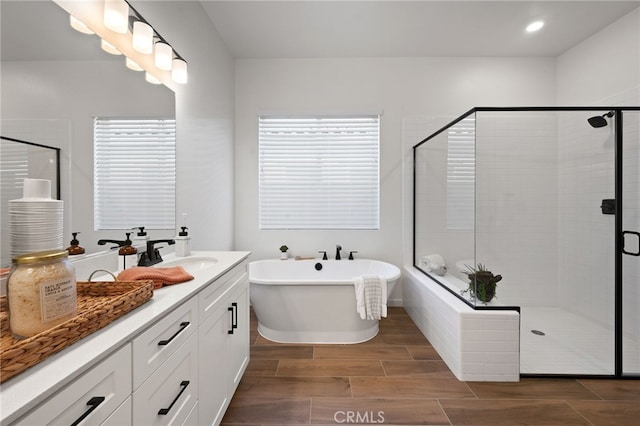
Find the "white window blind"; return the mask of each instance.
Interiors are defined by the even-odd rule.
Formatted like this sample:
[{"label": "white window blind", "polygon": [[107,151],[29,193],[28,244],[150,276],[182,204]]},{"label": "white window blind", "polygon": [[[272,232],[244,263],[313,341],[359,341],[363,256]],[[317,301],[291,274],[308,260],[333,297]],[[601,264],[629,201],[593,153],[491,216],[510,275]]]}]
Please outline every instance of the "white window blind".
[{"label": "white window blind", "polygon": [[313,117],[287,117],[261,116],[259,120],[259,223],[261,229],[379,229],[379,116]]},{"label": "white window blind", "polygon": [[96,118],[94,124],[94,225],[96,230],[123,229],[130,229],[137,226],[144,226],[149,229],[175,229],[175,185],[176,179],[175,146],[175,119],[126,119]]},{"label": "white window blind", "polygon": [[447,229],[473,229],[474,223],[475,163],[475,116],[464,119],[452,126],[448,131],[447,162]]}]

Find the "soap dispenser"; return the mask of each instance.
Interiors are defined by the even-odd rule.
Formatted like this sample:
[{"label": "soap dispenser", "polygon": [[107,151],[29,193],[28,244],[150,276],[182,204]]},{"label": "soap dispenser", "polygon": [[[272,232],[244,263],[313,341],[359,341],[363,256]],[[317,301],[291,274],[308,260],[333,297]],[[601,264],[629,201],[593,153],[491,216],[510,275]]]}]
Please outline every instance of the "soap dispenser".
[{"label": "soap dispenser", "polygon": [[133,266],[137,266],[138,260],[137,254],[137,250],[132,244],[130,237],[131,233],[126,233],[126,239],[123,245],[119,248],[118,255],[119,260],[118,263],[118,270],[121,271]]},{"label": "soap dispenser", "polygon": [[147,234],[145,230],[145,227],[137,227],[132,229],[138,229],[138,231],[134,237],[133,240],[133,245],[136,246],[146,246],[147,241],[149,240],[149,236]]},{"label": "soap dispenser", "polygon": [[181,230],[178,234],[174,239],[176,244],[175,255],[178,257],[185,257],[190,255],[190,239],[192,239],[188,236],[187,227],[182,225]]},{"label": "soap dispenser", "polygon": [[79,246],[79,242],[77,238],[77,234],[80,232],[73,232],[72,234],[73,238],[70,242],[70,246],[66,249],[70,256],[71,255],[78,255],[86,253],[84,248]]}]

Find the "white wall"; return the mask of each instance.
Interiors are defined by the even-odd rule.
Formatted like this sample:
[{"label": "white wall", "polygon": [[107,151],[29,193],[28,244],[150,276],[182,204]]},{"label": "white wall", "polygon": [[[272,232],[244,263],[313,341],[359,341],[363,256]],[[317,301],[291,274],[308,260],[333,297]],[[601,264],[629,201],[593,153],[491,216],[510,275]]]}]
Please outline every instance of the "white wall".
[{"label": "white wall", "polygon": [[188,63],[189,82],[185,85],[176,85],[177,150],[177,215],[187,214],[187,222],[192,240],[192,250],[229,250],[234,248],[233,224],[234,218],[234,62],[199,1],[135,1],[134,6],[172,45]]},{"label": "white wall", "polygon": [[[588,190],[575,191],[576,182],[568,179],[561,181],[560,193],[569,195],[560,200],[562,222],[570,225],[559,237],[560,254],[565,273],[560,276],[560,300],[568,307],[606,324],[613,322],[614,299],[613,290],[614,266],[614,217],[602,215],[598,207],[602,198],[614,198],[614,174],[613,167],[614,151],[612,126],[590,130],[588,136],[569,131],[565,143],[561,145],[560,159],[564,161],[562,176],[578,176],[582,183],[588,182]],[[557,102],[562,105],[640,106],[640,8],[633,11],[558,57],[557,74],[558,87]],[[627,183],[638,182],[640,136],[638,132],[638,113],[626,115],[624,132],[625,160],[625,179],[629,179],[625,185],[625,229],[637,230],[640,225],[640,204],[637,198],[638,191]],[[640,260],[631,256],[623,256],[625,284],[623,297],[626,333],[635,333],[636,339],[640,338],[640,292],[636,280],[640,273]],[[581,249],[577,251],[575,246],[566,246],[562,241],[574,241]]]},{"label": "white wall", "polygon": [[[546,105],[555,100],[555,60],[548,58],[525,59],[519,58],[432,58],[382,59],[354,58],[342,59],[238,60],[236,64],[236,215],[235,237],[237,249],[252,250],[255,259],[277,257],[280,244],[288,244],[293,255],[314,255],[319,250],[327,250],[333,256],[336,244],[341,244],[345,251],[358,250],[361,257],[377,258],[399,265],[412,260],[403,258],[403,252],[411,251],[411,200],[407,186],[411,178],[410,170],[403,174],[405,163],[411,156],[410,147],[420,140],[403,140],[403,118],[418,116],[432,117],[434,125],[440,126],[474,106]],[[375,231],[262,231],[258,229],[257,116],[261,114],[306,114],[369,113],[381,113],[381,228]]]},{"label": "white wall", "polygon": [[[596,105],[632,90],[640,85],[640,7],[623,17],[561,55],[557,59],[557,105]],[[626,99],[626,105],[640,105],[640,99]]]}]

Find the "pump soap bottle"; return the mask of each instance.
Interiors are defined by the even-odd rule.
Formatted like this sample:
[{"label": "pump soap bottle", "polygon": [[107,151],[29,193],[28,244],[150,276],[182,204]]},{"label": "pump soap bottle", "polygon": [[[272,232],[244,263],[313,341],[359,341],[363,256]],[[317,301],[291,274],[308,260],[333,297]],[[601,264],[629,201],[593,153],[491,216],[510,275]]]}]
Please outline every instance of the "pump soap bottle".
[{"label": "pump soap bottle", "polygon": [[137,249],[132,245],[130,238],[131,233],[126,233],[126,239],[123,245],[119,248],[118,255],[118,270],[122,271],[133,266],[136,266],[138,261],[137,253]]},{"label": "pump soap bottle", "polygon": [[133,240],[133,245],[137,247],[146,247],[146,244],[149,239],[149,237],[146,232],[144,227],[137,227],[132,229],[138,229],[138,231],[134,237]]},{"label": "pump soap bottle", "polygon": [[79,246],[79,242],[77,238],[77,234],[79,234],[79,232],[72,232],[73,239],[70,242],[70,246],[66,249],[70,256],[71,255],[78,255],[83,254],[85,253],[85,249],[83,247]]},{"label": "pump soap bottle", "polygon": [[192,239],[188,236],[187,227],[182,225],[181,230],[178,234],[178,236],[174,238],[176,244],[175,255],[178,257],[183,257],[190,256],[191,252],[190,251],[190,239]]}]

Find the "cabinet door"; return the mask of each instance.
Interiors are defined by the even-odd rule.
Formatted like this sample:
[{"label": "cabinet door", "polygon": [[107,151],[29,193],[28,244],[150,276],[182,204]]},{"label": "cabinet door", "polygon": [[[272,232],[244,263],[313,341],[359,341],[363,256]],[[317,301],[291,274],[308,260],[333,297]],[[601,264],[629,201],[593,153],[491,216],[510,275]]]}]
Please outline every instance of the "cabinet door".
[{"label": "cabinet door", "polygon": [[197,351],[198,343],[196,334],[193,334],[133,393],[133,425],[182,425],[187,419],[198,399],[198,357]]},{"label": "cabinet door", "polygon": [[201,291],[198,296],[199,302],[199,309],[200,321],[202,321],[210,315],[217,309],[218,305],[227,295],[229,291],[240,278],[246,274],[247,266],[247,262],[245,261],[236,266],[214,281]]},{"label": "cabinet door", "polygon": [[64,424],[68,425],[79,424],[100,424],[127,399],[131,392],[131,344],[127,344],[51,397],[18,421],[17,424],[34,425]]},{"label": "cabinet door", "polygon": [[221,303],[217,308],[199,327],[199,370],[200,378],[199,399],[205,403],[199,404],[199,424],[204,425],[212,425],[220,423],[227,405],[228,392],[225,380],[227,374],[226,367],[226,344],[232,322],[232,312],[228,310],[226,305]]},{"label": "cabinet door", "polygon": [[197,327],[197,298],[192,298],[171,312],[133,340],[133,389],[136,390],[150,374],[158,368],[194,331]]},{"label": "cabinet door", "polygon": [[235,313],[233,333],[228,335],[227,352],[228,350],[227,375],[229,398],[232,396],[240,381],[249,361],[249,335],[250,331],[249,296],[249,288],[246,273],[244,278],[238,282],[230,302]]}]

